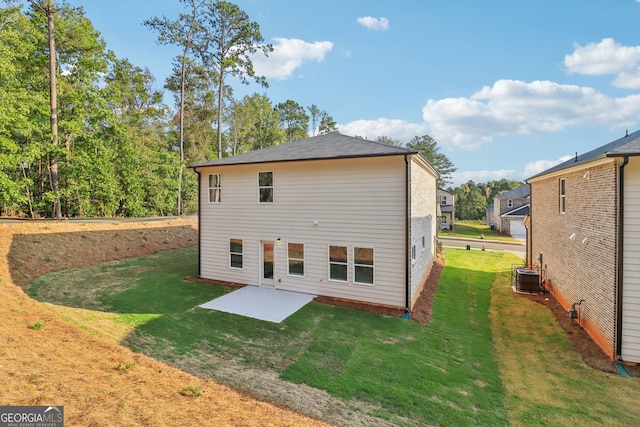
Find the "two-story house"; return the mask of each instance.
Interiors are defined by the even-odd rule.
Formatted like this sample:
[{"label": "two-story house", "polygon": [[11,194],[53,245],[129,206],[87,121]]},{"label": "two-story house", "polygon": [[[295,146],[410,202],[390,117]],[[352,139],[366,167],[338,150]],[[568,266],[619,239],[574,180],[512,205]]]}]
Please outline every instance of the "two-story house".
[{"label": "two-story house", "polygon": [[199,175],[199,219],[200,225],[199,274],[203,278],[267,287],[400,308],[410,311],[430,270],[434,258],[436,229],[436,172],[416,151],[337,134],[327,134],[191,166]]},{"label": "two-story house", "polygon": [[455,211],[454,194],[438,187],[437,194],[439,222],[439,228],[448,230],[453,229],[455,221]]},{"label": "two-story house", "polygon": [[541,266],[546,285],[565,309],[575,308],[575,321],[579,322],[606,354],[614,359],[640,363],[640,130],[570,159],[528,179],[531,186],[531,213],[527,246],[527,259]]},{"label": "two-story house", "polygon": [[499,232],[505,234],[521,239],[526,239],[526,229],[523,223],[524,218],[529,214],[530,204],[530,187],[527,183],[521,186],[501,194],[494,197],[494,203],[492,208],[488,209],[487,216],[489,225]]}]

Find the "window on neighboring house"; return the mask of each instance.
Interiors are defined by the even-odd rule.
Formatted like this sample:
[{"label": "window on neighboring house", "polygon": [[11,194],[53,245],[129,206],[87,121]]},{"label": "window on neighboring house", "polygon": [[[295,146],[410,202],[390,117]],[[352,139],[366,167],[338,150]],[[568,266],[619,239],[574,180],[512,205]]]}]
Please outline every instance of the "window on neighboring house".
[{"label": "window on neighboring house", "polygon": [[442,205],[447,205],[447,197],[445,196],[441,196],[440,203]]},{"label": "window on neighboring house", "polygon": [[304,276],[304,244],[294,243],[288,243],[288,274],[295,276]]},{"label": "window on neighboring house", "polygon": [[565,178],[561,178],[559,182],[559,205],[560,213],[565,213],[566,203],[566,185]]},{"label": "window on neighboring house", "polygon": [[211,174],[207,177],[209,177],[209,203],[217,203],[221,202],[221,174]]},{"label": "window on neighboring house", "polygon": [[416,262],[417,256],[416,249],[416,245],[413,245],[411,249],[411,256],[412,264]]},{"label": "window on neighboring house", "polygon": [[258,176],[259,196],[259,203],[273,203],[274,182],[273,177],[273,172],[259,172]]},{"label": "window on neighboring house", "polygon": [[511,208],[512,206],[513,208],[513,201],[512,199],[508,199],[507,202],[507,207]]},{"label": "window on neighboring house", "polygon": [[329,279],[331,280],[342,281],[347,282],[347,246],[329,246]]},{"label": "window on neighboring house", "polygon": [[230,257],[230,267],[234,268],[243,269],[243,239],[230,239],[229,249]]},{"label": "window on neighboring house", "polygon": [[374,285],[374,248],[362,248],[354,247],[354,283]]}]

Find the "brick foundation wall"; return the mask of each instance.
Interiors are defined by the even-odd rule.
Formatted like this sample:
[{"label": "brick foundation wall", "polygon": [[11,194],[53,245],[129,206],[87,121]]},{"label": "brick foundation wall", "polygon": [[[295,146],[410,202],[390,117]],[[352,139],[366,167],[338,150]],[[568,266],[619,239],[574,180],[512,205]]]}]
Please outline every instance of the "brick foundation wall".
[{"label": "brick foundation wall", "polygon": [[[531,183],[532,258],[535,264],[539,254],[543,255],[544,278],[548,280],[557,299],[567,309],[574,303],[585,300],[579,307],[581,324],[604,351],[612,357],[615,352],[615,337],[616,319],[615,315],[617,248],[617,181],[618,177],[616,165],[613,161],[604,165],[588,167]],[[559,179],[564,177],[566,188],[565,214],[560,213],[559,202]]]}]

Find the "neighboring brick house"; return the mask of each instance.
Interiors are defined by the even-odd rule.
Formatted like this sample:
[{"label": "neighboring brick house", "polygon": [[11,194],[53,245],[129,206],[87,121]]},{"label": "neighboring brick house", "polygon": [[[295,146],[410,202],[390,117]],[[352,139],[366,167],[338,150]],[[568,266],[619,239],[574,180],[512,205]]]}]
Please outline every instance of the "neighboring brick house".
[{"label": "neighboring brick house", "polygon": [[199,275],[204,278],[325,296],[411,310],[420,293],[434,260],[436,244],[436,181],[439,175],[417,151],[332,133],[292,142],[191,166],[199,176]]},{"label": "neighboring brick house", "polygon": [[524,185],[494,197],[494,203],[493,207],[487,210],[488,223],[497,231],[503,234],[511,235],[514,237],[524,239],[526,238],[526,230],[523,224],[524,217],[529,214],[530,196],[530,188],[528,184]]},{"label": "neighboring brick house", "polygon": [[437,191],[438,215],[439,221],[439,228],[448,230],[453,229],[455,222],[455,209],[454,194],[445,190],[438,188]]},{"label": "neighboring brick house", "polygon": [[527,245],[527,258],[530,264],[540,264],[546,288],[552,292],[565,309],[570,309],[574,303],[579,313],[578,321],[607,355],[615,359],[639,363],[640,359],[640,130],[613,142],[571,159],[526,180],[531,186],[531,215],[528,222],[529,234]]}]

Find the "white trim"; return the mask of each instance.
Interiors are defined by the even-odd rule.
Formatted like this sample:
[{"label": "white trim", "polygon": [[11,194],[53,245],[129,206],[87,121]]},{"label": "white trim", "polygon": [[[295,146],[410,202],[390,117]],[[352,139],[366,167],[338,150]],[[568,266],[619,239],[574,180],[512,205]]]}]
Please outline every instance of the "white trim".
[{"label": "white trim", "polygon": [[[328,276],[328,280],[332,282],[349,283],[349,253],[350,249],[348,245],[336,244],[329,244],[327,247]],[[336,247],[342,247],[346,248],[346,263],[338,262],[331,262],[331,246]],[[347,276],[346,280],[334,279],[331,276],[331,264],[341,265],[345,265],[346,267]]]},{"label": "white trim", "polygon": [[[273,170],[269,171],[258,171],[257,175],[258,187],[258,192],[257,196],[259,204],[273,204],[275,199],[275,174]],[[260,173],[271,173],[271,186],[260,186]],[[261,189],[266,189],[271,188],[271,201],[265,202],[261,201]]]},{"label": "white trim", "polygon": [[[243,270],[244,268],[244,239],[234,238],[229,237],[228,242],[229,243],[228,248],[229,260],[228,267],[235,270]],[[232,252],[231,249],[231,241],[234,240],[239,240],[242,247],[242,252]],[[232,259],[232,254],[239,255],[241,256],[242,263],[242,267],[238,267],[232,266],[231,257]]]},{"label": "white trim", "polygon": [[[208,203],[221,203],[221,173],[209,173],[208,176],[207,180],[208,184]],[[213,176],[217,176],[217,186],[211,186],[211,179]],[[217,190],[217,200],[212,200],[211,193],[212,190]]]},{"label": "white trim", "polygon": [[[306,252],[305,247],[305,243],[293,242],[286,242],[287,262],[287,267],[286,265],[287,272],[287,276],[301,278],[305,278],[305,256]],[[293,244],[302,245],[302,259],[298,258],[291,258],[289,255],[289,244]],[[296,274],[290,274],[290,260],[301,260],[302,262],[303,271],[302,275]]]},{"label": "white trim", "polygon": [[[371,286],[375,286],[375,252],[376,252],[374,247],[362,246],[356,246],[354,245],[352,253],[352,260],[353,282],[354,284]],[[371,249],[373,257],[373,265],[361,264],[357,264],[355,258],[356,248],[365,249]],[[372,283],[360,282],[356,281],[356,267],[371,268],[372,272]]]}]

